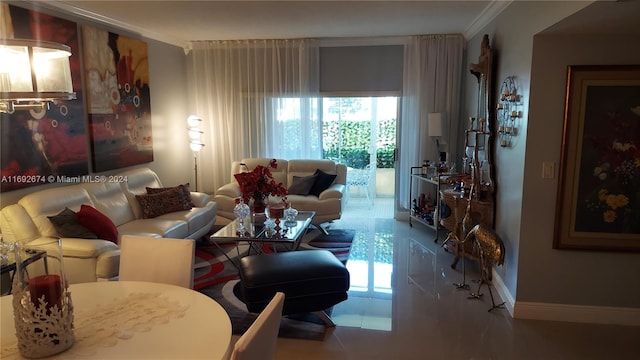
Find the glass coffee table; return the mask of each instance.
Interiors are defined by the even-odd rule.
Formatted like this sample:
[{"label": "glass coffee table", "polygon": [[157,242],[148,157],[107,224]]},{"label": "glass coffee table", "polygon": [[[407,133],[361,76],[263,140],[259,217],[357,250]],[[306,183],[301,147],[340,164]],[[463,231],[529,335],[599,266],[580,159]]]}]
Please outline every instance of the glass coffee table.
[{"label": "glass coffee table", "polygon": [[238,258],[240,255],[239,244],[244,242],[249,245],[248,256],[253,250],[257,254],[262,254],[265,245],[269,244],[273,244],[273,249],[276,253],[279,246],[283,247],[285,251],[289,251],[296,250],[310,226],[315,213],[314,211],[299,211],[294,224],[290,226],[285,225],[285,221],[281,219],[279,226],[280,230],[274,234],[269,234],[264,225],[265,220],[265,216],[257,216],[254,221],[250,215],[244,222],[246,231],[241,234],[237,231],[240,227],[240,222],[237,218],[209,237],[210,241],[214,243],[225,255],[231,261],[226,252],[221,249],[220,244],[234,242],[238,253]]}]

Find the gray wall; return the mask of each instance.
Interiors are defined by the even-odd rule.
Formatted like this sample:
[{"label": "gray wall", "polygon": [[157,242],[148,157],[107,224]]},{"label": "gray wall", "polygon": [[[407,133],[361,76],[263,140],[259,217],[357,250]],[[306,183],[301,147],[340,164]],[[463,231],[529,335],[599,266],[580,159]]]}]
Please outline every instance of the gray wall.
[{"label": "gray wall", "polygon": [[534,40],[530,108],[530,125],[526,146],[533,151],[527,151],[525,162],[525,178],[522,217],[530,220],[523,223],[521,231],[521,269],[519,275],[518,299],[523,301],[625,307],[640,307],[640,287],[623,285],[637,283],[640,272],[640,254],[557,250],[551,249],[554,227],[554,208],[556,204],[557,181],[541,180],[540,175],[542,161],[555,161],[557,170],[561,153],[567,66],[587,64],[640,64],[640,34],[564,35],[545,34],[536,36]]},{"label": "gray wall", "polygon": [[[516,317],[518,302],[529,302],[640,308],[640,290],[619,285],[634,282],[633,274],[640,274],[640,255],[601,252],[563,251],[552,249],[558,167],[561,150],[561,140],[566,82],[566,66],[570,64],[591,64],[640,63],[637,36],[623,36],[607,30],[611,35],[556,35],[552,33],[536,36],[552,25],[574,13],[570,22],[580,24],[581,9],[591,2],[514,2],[468,43],[468,63],[477,62],[482,34],[489,34],[496,57],[496,94],[502,81],[508,76],[515,76],[519,90],[524,98],[523,115],[512,148],[497,148],[495,158],[497,189],[496,229],[505,243],[507,255],[505,265],[496,269],[516,303]],[[469,75],[466,92],[465,110],[470,114],[474,112],[475,82]],[[542,162],[554,162],[556,178],[542,179]],[[630,10],[620,7],[619,12],[626,13]]]},{"label": "gray wall", "polygon": [[[189,115],[187,91],[186,70],[186,57],[182,48],[137,36],[128,32],[96,24],[68,15],[42,9],[37,10],[83,24],[99,27],[120,34],[144,40],[148,43],[149,60],[153,145],[154,149],[154,162],[140,165],[135,167],[148,167],[157,172],[164,185],[172,185],[188,182],[193,183],[194,174],[192,153],[189,147],[186,129],[186,119]],[[52,184],[23,189],[4,193],[0,193],[0,208],[15,203],[26,194],[42,189],[59,186],[64,186],[64,184]],[[107,174],[117,173],[123,169],[100,173]]]},{"label": "gray wall", "polygon": [[186,63],[187,59],[183,49],[178,47],[155,41],[149,39],[149,52],[152,112],[154,147],[154,162],[143,166],[148,166],[157,172],[164,185],[170,186],[188,182],[194,183],[194,163],[193,154],[189,146],[186,121],[191,112],[187,92]]}]

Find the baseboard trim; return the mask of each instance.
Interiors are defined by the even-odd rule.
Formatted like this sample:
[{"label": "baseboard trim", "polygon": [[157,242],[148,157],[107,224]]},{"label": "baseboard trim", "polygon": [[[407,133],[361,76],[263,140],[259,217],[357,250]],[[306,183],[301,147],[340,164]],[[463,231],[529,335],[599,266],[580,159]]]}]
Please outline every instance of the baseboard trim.
[{"label": "baseboard trim", "polygon": [[493,267],[492,272],[492,283],[493,287],[497,290],[501,298],[505,302],[504,306],[512,317],[514,317],[514,310],[515,300],[512,296],[498,272]]},{"label": "baseboard trim", "polygon": [[555,321],[561,321],[583,323],[635,326],[640,326],[640,308],[623,308],[617,307],[595,306],[576,305],[545,303],[521,302],[517,302],[514,309],[514,318]]},{"label": "baseboard trim", "polygon": [[515,301],[511,295],[499,274],[494,269],[492,273],[492,283],[505,303],[505,307],[513,318],[522,319],[571,322],[631,326],[640,326],[640,308],[631,308],[577,305],[545,303]]}]

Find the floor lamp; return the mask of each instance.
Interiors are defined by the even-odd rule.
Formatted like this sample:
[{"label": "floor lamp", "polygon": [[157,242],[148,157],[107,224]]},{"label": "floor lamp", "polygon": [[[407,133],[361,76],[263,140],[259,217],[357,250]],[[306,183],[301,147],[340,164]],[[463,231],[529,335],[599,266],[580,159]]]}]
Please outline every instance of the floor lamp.
[{"label": "floor lamp", "polygon": [[193,152],[194,156],[194,162],[195,184],[195,191],[198,191],[198,162],[197,155],[200,150],[205,146],[201,141],[201,139],[203,132],[200,128],[202,121],[202,119],[196,116],[192,115],[187,118],[187,125],[188,133],[190,141],[190,147]]}]

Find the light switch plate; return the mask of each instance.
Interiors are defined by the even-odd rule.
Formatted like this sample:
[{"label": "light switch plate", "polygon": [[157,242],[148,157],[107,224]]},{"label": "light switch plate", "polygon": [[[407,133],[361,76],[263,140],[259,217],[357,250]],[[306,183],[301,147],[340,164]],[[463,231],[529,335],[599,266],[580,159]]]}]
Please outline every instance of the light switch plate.
[{"label": "light switch plate", "polygon": [[553,179],[554,177],[554,173],[555,163],[553,162],[543,162],[542,167],[542,178],[545,179]]}]

